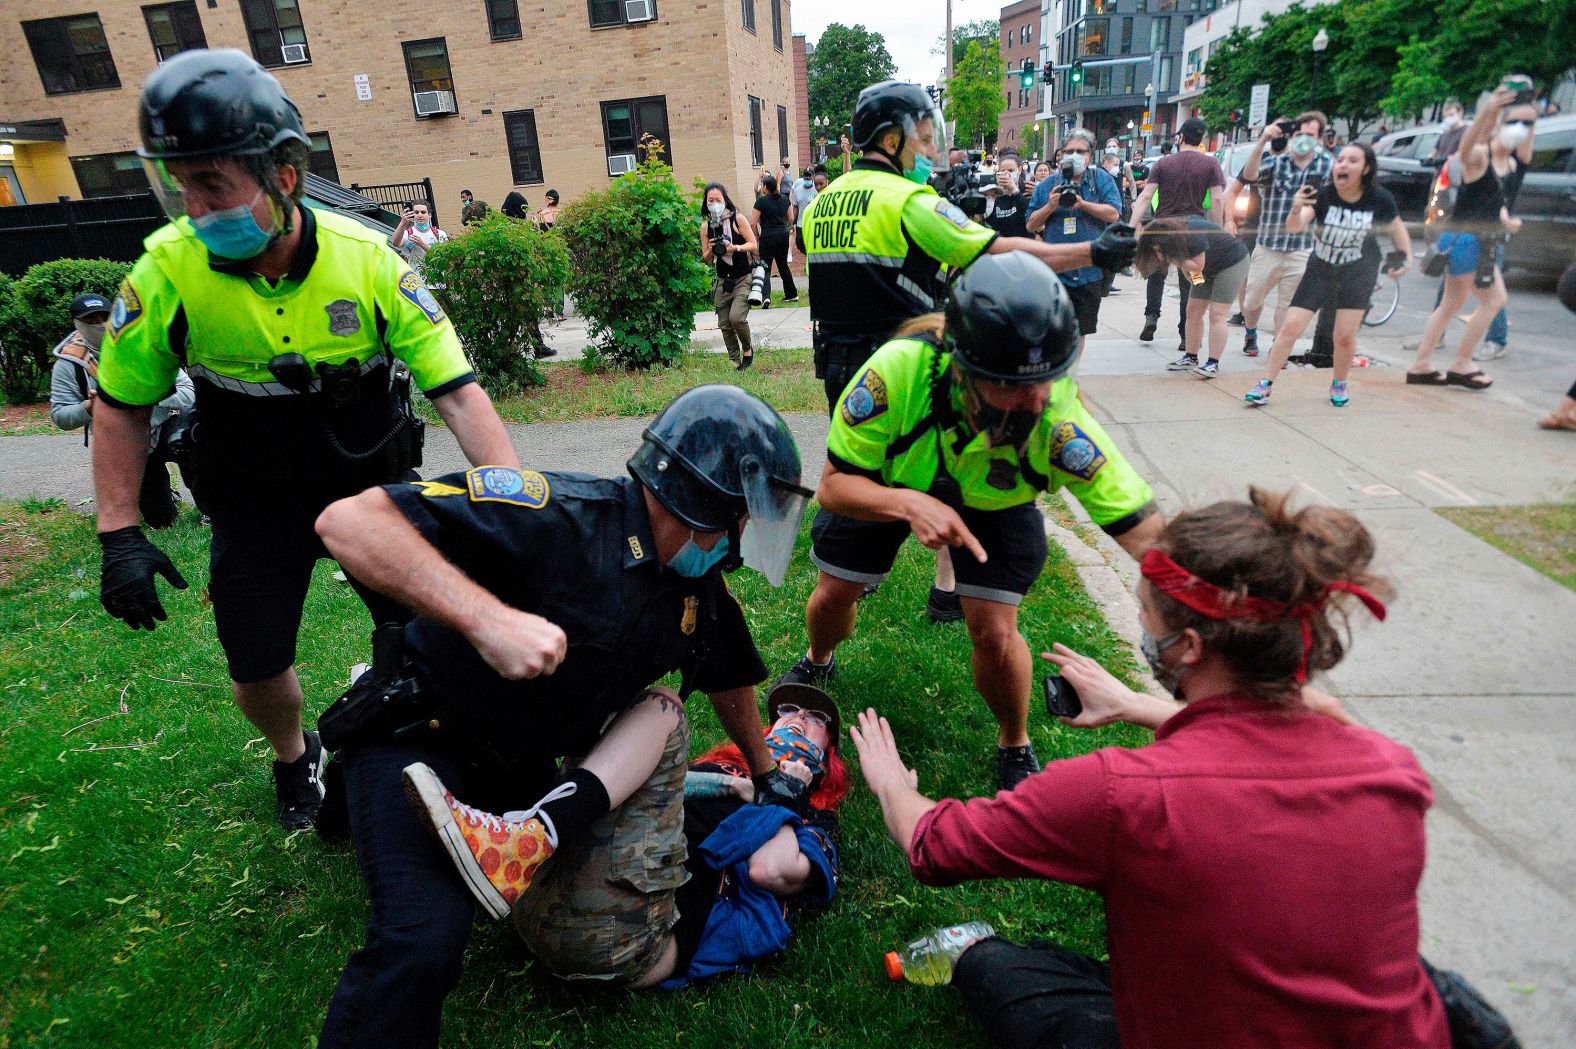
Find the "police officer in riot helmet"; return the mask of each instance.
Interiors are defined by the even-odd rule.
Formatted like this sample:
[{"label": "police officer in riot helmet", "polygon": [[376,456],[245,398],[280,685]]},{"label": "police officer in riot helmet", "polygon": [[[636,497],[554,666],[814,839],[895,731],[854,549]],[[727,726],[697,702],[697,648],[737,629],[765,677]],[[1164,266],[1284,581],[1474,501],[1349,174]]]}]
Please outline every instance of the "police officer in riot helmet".
[{"label": "police officer in riot helmet", "polygon": [[1047,555],[1044,521],[1035,503],[1041,493],[1065,487],[1103,529],[1136,558],[1161,530],[1151,491],[1081,402],[1069,374],[1077,357],[1078,325],[1070,300],[1053,273],[1021,253],[980,260],[957,279],[945,309],[902,325],[853,378],[831,422],[811,556],[820,573],[806,613],[809,650],[780,680],[813,684],[834,677],[836,647],[852,635],[861,588],[884,581],[909,534],[933,550],[952,550],[956,589],[970,636],[975,686],[998,722],[996,769],[999,785],[1008,790],[1040,768],[1027,734],[1032,661],[1018,626],[1018,606],[1043,569]]},{"label": "police officer in riot helmet", "polygon": [[408,475],[420,463],[421,427],[408,398],[412,382],[434,403],[472,463],[516,464],[516,456],[439,303],[378,235],[350,218],[301,206],[309,147],[299,112],[272,75],[238,50],[192,50],[168,60],[149,76],[140,99],[141,157],[169,223],[151,235],[114,302],[99,365],[94,473],[103,564],[101,596],[105,609],[135,628],[151,628],[166,617],[154,576],[181,590],[187,585],[173,563],[146,539],[139,525],[136,500],[152,406],[166,396],[183,361],[196,387],[195,419],[178,454],[184,478],[213,526],[209,591],[238,706],[275,751],[276,817],[290,830],[309,825],[322,797],[323,752],[315,733],[302,731],[302,693],[293,668],[296,637],[313,564],[324,552],[311,527],[320,509],[340,496]]},{"label": "police officer in riot helmet", "polygon": [[[755,776],[757,801],[803,812],[809,785],[780,769],[765,743],[754,689],[767,673],[723,573],[747,564],[778,585],[785,575],[808,497],[793,436],[769,405],[735,387],[709,384],[680,395],[651,423],[623,478],[488,468],[368,491],[330,506],[317,525],[330,552],[363,582],[418,613],[405,632],[409,673],[420,686],[407,704],[356,727],[348,741],[334,738],[353,813],[372,813],[352,830],[371,900],[366,948],[351,957],[330,1007],[319,1045],[436,1045],[442,1001],[455,984],[476,903],[497,919],[508,916],[547,971],[609,987],[647,987],[686,969],[696,944],[674,942],[674,894],[683,878],[682,784],[689,751],[683,697],[703,691]],[[676,692],[653,686],[674,671],[681,682]]]}]

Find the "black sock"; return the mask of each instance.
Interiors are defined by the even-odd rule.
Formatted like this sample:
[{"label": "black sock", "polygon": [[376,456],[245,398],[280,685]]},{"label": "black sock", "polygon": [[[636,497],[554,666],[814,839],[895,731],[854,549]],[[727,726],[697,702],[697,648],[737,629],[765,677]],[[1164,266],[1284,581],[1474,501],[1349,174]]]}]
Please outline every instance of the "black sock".
[{"label": "black sock", "polygon": [[562,847],[566,839],[574,837],[588,829],[593,823],[611,811],[611,801],[604,784],[595,774],[583,768],[575,768],[569,774],[566,780],[549,792],[535,808],[535,814],[543,819],[556,838],[555,847]]}]

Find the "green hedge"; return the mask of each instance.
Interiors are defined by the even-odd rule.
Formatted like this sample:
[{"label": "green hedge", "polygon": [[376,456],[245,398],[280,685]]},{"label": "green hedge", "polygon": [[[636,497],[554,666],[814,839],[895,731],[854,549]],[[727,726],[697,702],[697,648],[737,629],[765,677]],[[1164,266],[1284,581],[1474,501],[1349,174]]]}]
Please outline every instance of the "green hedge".
[{"label": "green hedge", "polygon": [[587,318],[589,335],[598,342],[598,355],[630,369],[674,363],[687,348],[694,325],[695,303],[704,301],[711,276],[700,258],[697,215],[690,200],[660,158],[661,144],[649,139],[643,143],[649,158],[634,171],[616,179],[608,190],[588,193],[562,210],[557,227],[565,236],[571,259],[570,289],[580,313]]},{"label": "green hedge", "polygon": [[112,299],[130,269],[129,263],[100,259],[60,259],[34,265],[16,280],[0,276],[0,392],[9,403],[25,403],[38,399],[45,391],[51,366],[49,356],[52,346],[72,330],[69,304],[76,295],[92,292]]}]

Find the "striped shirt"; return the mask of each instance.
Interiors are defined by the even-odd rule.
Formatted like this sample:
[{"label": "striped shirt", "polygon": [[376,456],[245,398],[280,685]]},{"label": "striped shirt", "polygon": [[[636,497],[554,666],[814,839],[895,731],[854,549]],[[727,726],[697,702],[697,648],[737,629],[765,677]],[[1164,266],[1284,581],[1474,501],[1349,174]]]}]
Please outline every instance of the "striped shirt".
[{"label": "striped shirt", "polygon": [[1294,252],[1312,250],[1314,239],[1311,231],[1294,234],[1286,232],[1285,225],[1297,193],[1310,176],[1317,178],[1321,185],[1329,183],[1333,167],[1333,155],[1320,148],[1306,168],[1299,167],[1289,152],[1276,156],[1267,156],[1261,164],[1259,174],[1262,205],[1258,236],[1258,245],[1279,252]]}]

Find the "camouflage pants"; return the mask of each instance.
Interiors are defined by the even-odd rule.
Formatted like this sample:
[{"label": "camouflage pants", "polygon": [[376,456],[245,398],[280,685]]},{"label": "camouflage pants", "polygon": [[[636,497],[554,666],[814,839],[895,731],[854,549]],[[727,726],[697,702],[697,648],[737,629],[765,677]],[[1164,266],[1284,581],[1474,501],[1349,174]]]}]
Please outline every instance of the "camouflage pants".
[{"label": "camouflage pants", "polygon": [[660,960],[670,930],[676,921],[675,891],[688,880],[684,832],[683,789],[689,749],[689,726],[683,717],[671,731],[657,768],[630,798],[552,856],[512,912],[513,925],[540,962],[561,979],[603,982],[613,987],[637,983]]}]

